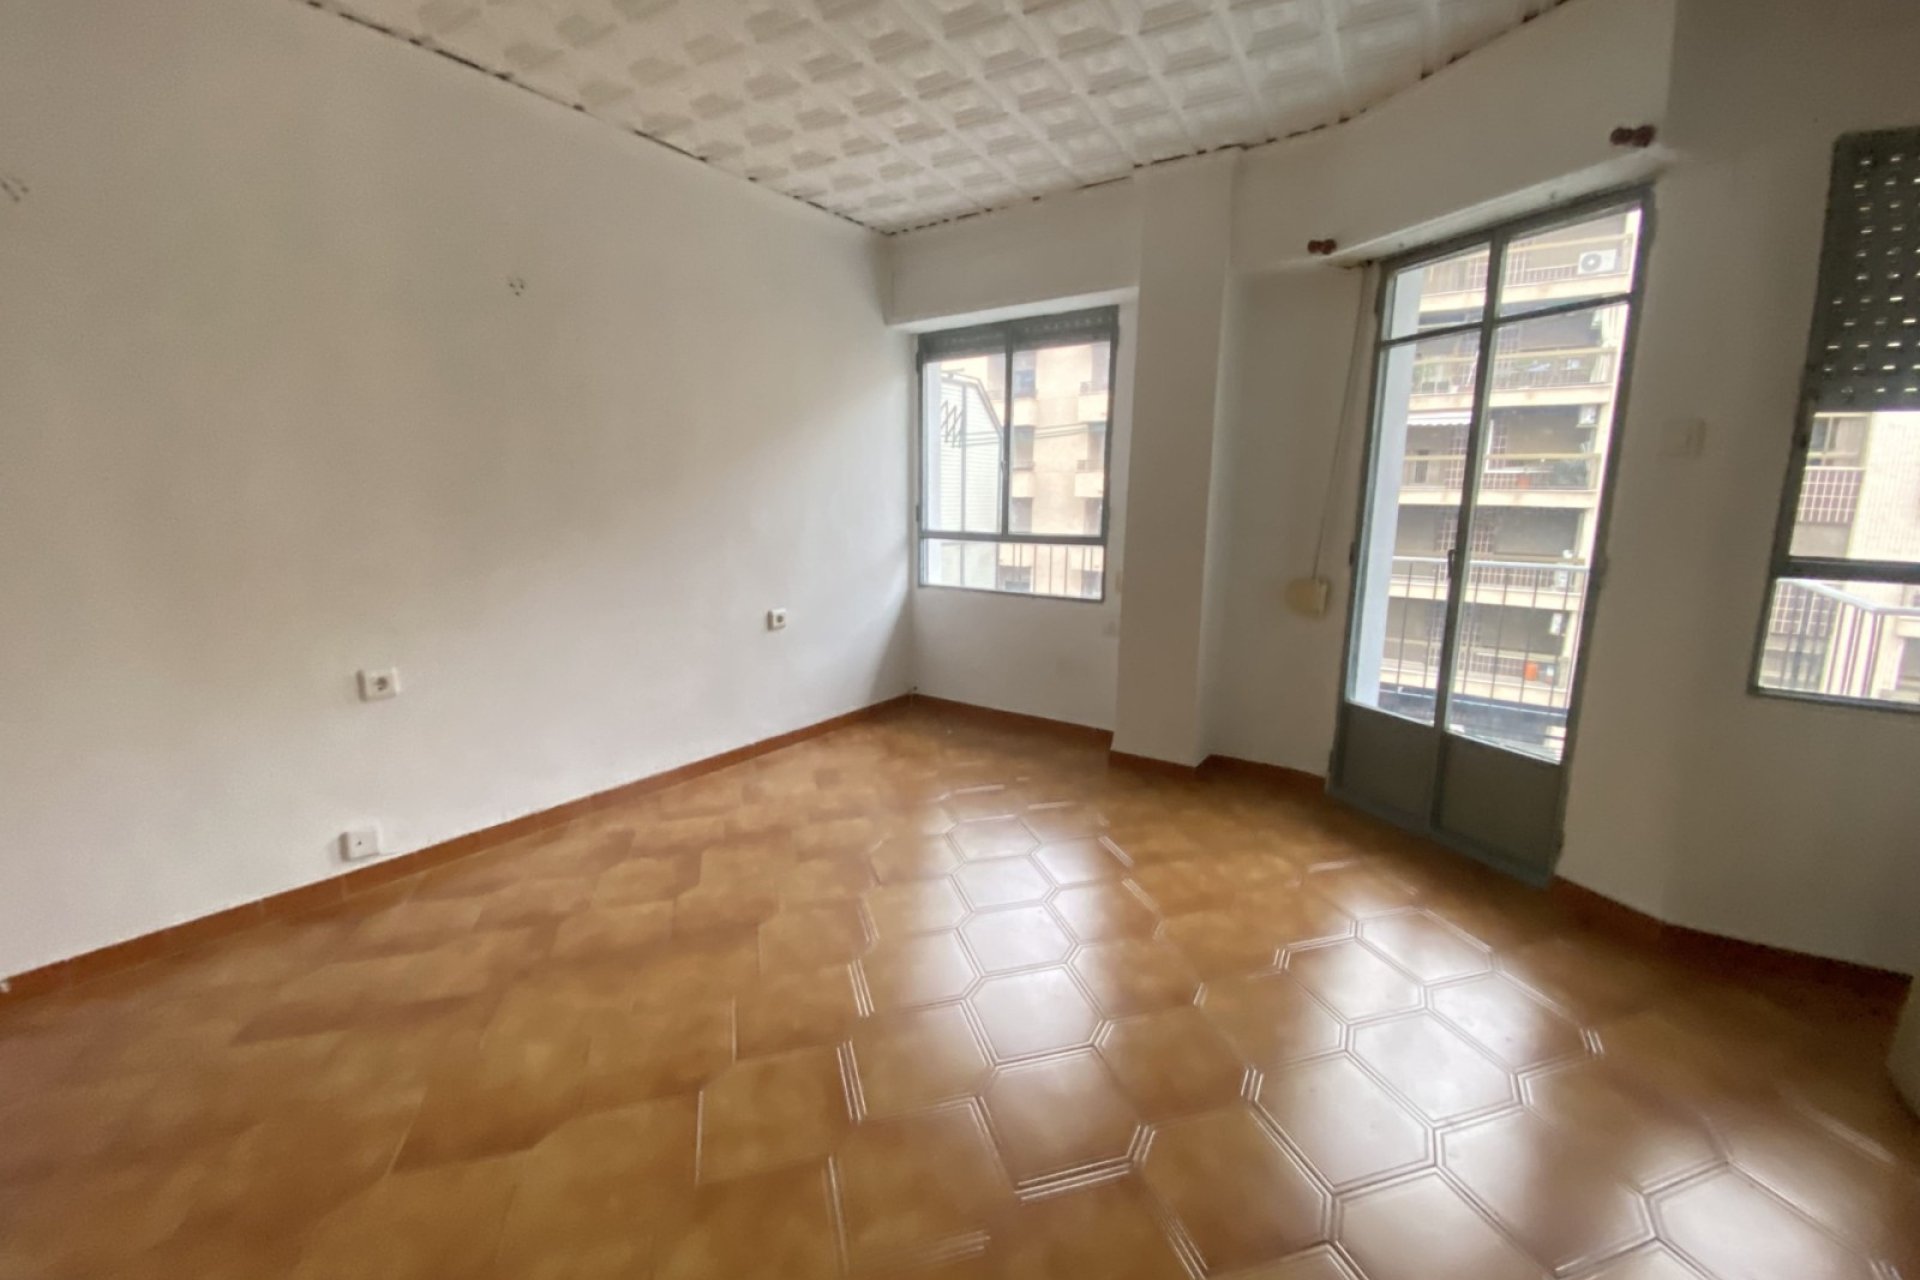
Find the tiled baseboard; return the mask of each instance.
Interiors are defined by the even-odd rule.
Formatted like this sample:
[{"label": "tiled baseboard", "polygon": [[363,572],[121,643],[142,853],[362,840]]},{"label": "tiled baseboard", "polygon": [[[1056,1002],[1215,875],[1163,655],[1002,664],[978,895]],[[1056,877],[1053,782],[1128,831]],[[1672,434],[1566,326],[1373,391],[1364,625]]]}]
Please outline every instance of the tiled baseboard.
[{"label": "tiled baseboard", "polygon": [[[829,719],[323,880],[19,974],[7,980],[0,1003],[58,989],[183,951],[266,920],[337,904],[370,890],[566,821],[915,703],[976,722],[1070,736],[1108,747],[1110,762],[1119,767],[1184,777],[1238,777],[1305,794],[1321,794],[1326,780],[1301,770],[1214,755],[1195,767],[1112,751],[1110,731],[909,692]],[[1738,940],[1667,923],[1564,879],[1555,879],[1548,891],[1569,917],[1638,945],[1691,955],[1732,972],[1760,972],[1847,991],[1897,1007],[1911,980],[1905,975]]]}]

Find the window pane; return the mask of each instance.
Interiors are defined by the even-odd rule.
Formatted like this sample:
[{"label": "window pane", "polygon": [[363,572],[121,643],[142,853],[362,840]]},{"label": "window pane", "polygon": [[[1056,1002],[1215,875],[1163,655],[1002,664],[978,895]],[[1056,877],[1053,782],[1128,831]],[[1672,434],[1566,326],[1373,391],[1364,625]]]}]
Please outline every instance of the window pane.
[{"label": "window pane", "polygon": [[1796,556],[1920,563],[1920,412],[1826,413],[1814,418],[1789,553]]},{"label": "window pane", "polygon": [[1385,337],[1390,340],[1445,327],[1479,322],[1484,314],[1490,246],[1481,245],[1455,255],[1396,271],[1389,284],[1385,313]]},{"label": "window pane", "polygon": [[1448,728],[1478,740],[1557,761],[1563,753],[1607,453],[1610,444],[1619,366],[1628,320],[1626,304],[1501,325],[1497,332],[1486,424],[1481,434],[1479,485],[1471,527]]},{"label": "window pane", "polygon": [[1759,685],[1771,690],[1895,704],[1920,705],[1920,586],[1885,582],[1784,579],[1776,581],[1770,602],[1759,672]]},{"label": "window pane", "polygon": [[1643,211],[1636,205],[1571,224],[1555,227],[1510,242],[1503,265],[1499,304],[1500,316],[1507,317],[1583,299],[1619,295],[1631,291]]},{"label": "window pane", "polygon": [[1004,355],[996,353],[928,361],[922,371],[923,417],[923,525],[929,530],[999,533],[1002,504],[1002,456],[1006,399]]},{"label": "window pane", "polygon": [[1112,344],[1102,341],[1015,351],[1012,368],[1013,388],[1010,470],[1009,532],[1077,536],[1099,536],[1105,492],[1105,466],[1109,395],[1106,387]]},{"label": "window pane", "polygon": [[1459,515],[1478,346],[1478,335],[1471,332],[1391,347],[1383,359],[1373,457],[1373,496],[1359,562],[1360,596],[1348,696],[1355,702],[1432,724],[1448,595],[1448,557]]},{"label": "window pane", "polygon": [[1096,600],[1103,598],[1104,548],[1094,546],[962,541],[927,537],[922,544],[924,584],[1047,596]]}]

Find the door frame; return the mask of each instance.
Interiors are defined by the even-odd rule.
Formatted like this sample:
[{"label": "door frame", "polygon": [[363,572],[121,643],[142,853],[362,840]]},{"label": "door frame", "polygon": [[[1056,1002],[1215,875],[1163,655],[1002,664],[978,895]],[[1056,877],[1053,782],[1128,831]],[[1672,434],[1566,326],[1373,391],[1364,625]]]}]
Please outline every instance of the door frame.
[{"label": "door frame", "polygon": [[[1334,740],[1329,760],[1327,793],[1340,802],[1432,840],[1485,865],[1534,885],[1552,881],[1564,843],[1566,807],[1585,694],[1587,665],[1599,619],[1598,605],[1608,572],[1615,483],[1621,457],[1657,224],[1654,181],[1646,180],[1559,202],[1536,212],[1406,250],[1380,260],[1371,303],[1374,320],[1365,357],[1374,364],[1367,401],[1359,483],[1360,489],[1347,558],[1349,593],[1342,648]],[[1515,239],[1629,202],[1638,202],[1642,217],[1633,283],[1624,296],[1630,318],[1615,395],[1608,449],[1600,480],[1599,512],[1594,533],[1594,554],[1582,607],[1582,631],[1575,649],[1575,669],[1554,812],[1556,830],[1553,856],[1545,868],[1527,863],[1475,839],[1442,828],[1438,821],[1442,799],[1440,787],[1452,735],[1445,727],[1442,713],[1463,599],[1450,589],[1433,728],[1438,741],[1432,794],[1425,818],[1416,824],[1340,786],[1338,769],[1346,746],[1356,613],[1360,606],[1358,552],[1375,507],[1374,462],[1384,364],[1381,358],[1388,288],[1396,271],[1483,243],[1499,251]],[[1460,507],[1463,519],[1455,550],[1463,566],[1470,557],[1470,506],[1477,496],[1481,421],[1469,423],[1468,462]],[[1488,316],[1497,318],[1498,280],[1489,262]],[[1495,352],[1481,351],[1476,385],[1488,382]],[[1488,396],[1475,396],[1483,415]],[[1465,576],[1450,574],[1450,586]]]}]

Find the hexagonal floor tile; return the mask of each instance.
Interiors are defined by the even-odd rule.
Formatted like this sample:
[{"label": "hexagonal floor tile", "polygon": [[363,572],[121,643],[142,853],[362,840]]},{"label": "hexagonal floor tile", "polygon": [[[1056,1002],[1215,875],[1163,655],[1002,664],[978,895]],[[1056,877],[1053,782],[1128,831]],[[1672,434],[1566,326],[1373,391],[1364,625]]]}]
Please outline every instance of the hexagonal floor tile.
[{"label": "hexagonal floor tile", "polygon": [[1361,1280],[1329,1246],[1319,1246],[1304,1253],[1236,1278],[1236,1280]]},{"label": "hexagonal floor tile", "polygon": [[1260,1124],[1249,1107],[1238,1105],[1157,1127],[1142,1170],[1144,1180],[1174,1212],[1210,1275],[1279,1259],[1325,1239],[1323,1198],[1309,1177]]},{"label": "hexagonal floor tile", "polygon": [[998,1267],[992,1274],[1010,1280],[1188,1280],[1188,1273],[1170,1245],[1144,1187],[1130,1176],[1024,1202],[1004,1231],[994,1233]]},{"label": "hexagonal floor tile", "polygon": [[953,875],[973,909],[983,909],[1037,902],[1045,898],[1054,886],[1029,856],[995,858],[964,863]]},{"label": "hexagonal floor tile", "polygon": [[1205,1013],[1249,1063],[1264,1070],[1340,1047],[1342,1024],[1290,976],[1276,973],[1207,985],[1201,1005]]},{"label": "hexagonal floor tile", "polygon": [[1315,869],[1307,877],[1308,886],[1351,914],[1362,916],[1397,910],[1412,904],[1417,896],[1414,889],[1384,869],[1369,862],[1349,862]]},{"label": "hexagonal floor tile", "polygon": [[956,933],[943,932],[909,937],[877,946],[858,962],[875,1010],[891,1010],[943,1002],[961,996],[977,977]]},{"label": "hexagonal floor tile", "polygon": [[1027,799],[1017,788],[995,783],[985,785],[962,787],[949,792],[942,800],[942,806],[959,821],[969,821],[1013,815],[1025,808]]},{"label": "hexagonal floor tile", "polygon": [[1107,881],[1064,889],[1054,896],[1050,904],[1082,942],[1089,942],[1131,937],[1142,938],[1152,935],[1160,923],[1159,913],[1123,882]]},{"label": "hexagonal floor tile", "polygon": [[985,1094],[989,1118],[1010,1175],[1022,1185],[1125,1159],[1137,1128],[1138,1118],[1098,1057],[1091,1053],[1078,1053],[1005,1069],[994,1077]]},{"label": "hexagonal floor tile", "polygon": [[1437,1123],[1514,1100],[1513,1079],[1430,1013],[1421,1014],[1363,1026],[1353,1032],[1353,1050],[1379,1075],[1422,1110],[1427,1118]]},{"label": "hexagonal floor tile", "polygon": [[1361,1019],[1419,1008],[1422,991],[1416,982],[1355,940],[1296,951],[1287,956],[1286,971],[1346,1019]]},{"label": "hexagonal floor tile", "polygon": [[[963,1104],[895,1119],[862,1124],[842,1146],[838,1160],[846,1244],[854,1268],[870,1268],[907,1253],[923,1251],[984,1228],[1011,1203],[1012,1193],[996,1158],[985,1125],[972,1104]],[[781,1274],[748,1270],[736,1274]]]},{"label": "hexagonal floor tile", "polygon": [[1438,982],[1490,971],[1493,960],[1486,950],[1424,910],[1367,918],[1360,927],[1362,940],[1423,982]]},{"label": "hexagonal floor tile", "polygon": [[870,855],[869,860],[880,883],[889,885],[943,875],[954,869],[960,863],[956,851],[944,835],[919,835],[891,839],[883,843]]},{"label": "hexagonal floor tile", "polygon": [[1058,884],[1066,886],[1096,882],[1122,876],[1128,868],[1100,839],[1090,837],[1042,844],[1033,854],[1048,875]]},{"label": "hexagonal floor tile", "polygon": [[1876,1273],[1870,1263],[1736,1170],[1726,1169],[1660,1200],[1656,1207],[1664,1238],[1721,1277],[1818,1277],[1822,1280],[1867,1280]]},{"label": "hexagonal floor tile", "polygon": [[1169,944],[1149,939],[1123,939],[1085,947],[1073,956],[1071,966],[1093,994],[1099,1007],[1110,1017],[1123,1017],[1192,1003],[1201,980],[1181,951]]},{"label": "hexagonal floor tile", "polygon": [[978,965],[987,973],[999,973],[1051,963],[1064,959],[1073,946],[1072,940],[1043,906],[1031,906],[974,914],[960,929]]},{"label": "hexagonal floor tile", "polygon": [[713,1276],[775,1275],[796,1280],[823,1280],[839,1273],[828,1178],[823,1165],[805,1165],[703,1186],[691,1215],[656,1275],[662,1280],[705,1280]]},{"label": "hexagonal floor tile", "polygon": [[1062,841],[1097,835],[1103,830],[1106,824],[1101,814],[1089,805],[1077,802],[1058,802],[1030,806],[1022,816],[1027,825],[1042,841]]},{"label": "hexagonal floor tile", "polygon": [[1648,1190],[1715,1163],[1721,1156],[1715,1143],[1702,1123],[1631,1080],[1604,1060],[1592,1060],[1530,1077],[1524,1085],[1529,1105],[1544,1118],[1582,1136],[1598,1154],[1641,1190]]},{"label": "hexagonal floor tile", "polygon": [[1341,1054],[1294,1064],[1264,1077],[1259,1096],[1260,1104],[1330,1184],[1346,1186],[1419,1165],[1432,1155],[1428,1126],[1406,1110],[1348,1056]]},{"label": "hexagonal floor tile", "polygon": [[1587,1048],[1578,1026],[1501,974],[1492,974],[1431,991],[1431,1005],[1445,1020],[1510,1067],[1520,1071],[1559,1059],[1582,1056]]},{"label": "hexagonal floor tile", "polygon": [[955,928],[967,914],[968,907],[949,877],[942,875],[934,878],[909,880],[886,885],[871,891],[865,897],[866,907],[880,941],[887,942],[914,934]]},{"label": "hexagonal floor tile", "polygon": [[1543,1269],[1489,1223],[1435,1172],[1360,1195],[1343,1203],[1339,1239],[1370,1280],[1434,1280],[1438,1277],[1471,1277],[1475,1280],[1541,1280]]},{"label": "hexagonal floor tile", "polygon": [[758,937],[761,972],[766,973],[812,969],[853,960],[868,948],[868,939],[858,903],[849,901],[782,910],[761,924]]},{"label": "hexagonal floor tile", "polygon": [[954,844],[964,859],[986,859],[1023,854],[1033,849],[1038,842],[1018,817],[995,817],[960,823],[951,834]]},{"label": "hexagonal floor tile", "polygon": [[1088,1044],[1097,1024],[1097,1014],[1064,969],[1054,968],[987,980],[969,997],[996,1055],[1003,1060]]},{"label": "hexagonal floor tile", "polygon": [[1152,1122],[1224,1107],[1239,1097],[1247,1071],[1232,1047],[1200,1010],[1189,1004],[1109,1024],[1098,1039],[1098,1051],[1142,1115]]},{"label": "hexagonal floor tile", "polygon": [[1522,1108],[1447,1134],[1442,1143],[1444,1165],[1525,1249],[1560,1272],[1621,1251],[1651,1236],[1651,1225],[1640,1196],[1616,1179],[1591,1152],[1533,1113]]},{"label": "hexagonal floor tile", "polygon": [[708,1085],[701,1095],[700,1174],[704,1182],[768,1170],[829,1154],[849,1125],[838,1055],[833,1048],[819,1047],[737,1062]]},{"label": "hexagonal floor tile", "polygon": [[1266,922],[1254,914],[1229,910],[1206,910],[1168,918],[1161,936],[1179,947],[1199,973],[1210,978],[1231,977],[1272,969],[1281,947]]},{"label": "hexagonal floor tile", "polygon": [[1193,858],[1137,866],[1131,876],[1162,913],[1168,916],[1230,905],[1235,894],[1235,887],[1220,871],[1217,864],[1205,859]]},{"label": "hexagonal floor tile", "polygon": [[761,1056],[807,1046],[839,1043],[858,1015],[850,971],[844,964],[816,970],[796,970],[771,974],[740,993],[736,1000],[735,1025],[736,1053],[741,1057]]},{"label": "hexagonal floor tile", "polygon": [[861,1021],[853,1030],[851,1041],[855,1069],[867,1115],[881,1117],[900,1114],[973,1094],[983,1085],[991,1069],[991,1061],[980,1045],[961,1005],[951,1004],[881,1015]]}]

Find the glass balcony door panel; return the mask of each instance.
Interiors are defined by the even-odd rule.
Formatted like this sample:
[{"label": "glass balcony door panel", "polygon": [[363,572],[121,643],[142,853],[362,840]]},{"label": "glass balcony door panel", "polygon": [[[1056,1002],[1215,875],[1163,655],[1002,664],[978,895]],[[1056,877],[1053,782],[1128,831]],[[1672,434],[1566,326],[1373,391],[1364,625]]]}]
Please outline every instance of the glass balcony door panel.
[{"label": "glass balcony door panel", "polygon": [[1108,384],[1113,345],[1105,340],[1016,350],[1013,357],[1008,533],[1096,537],[1102,532],[1106,484],[1105,466],[1110,394]]},{"label": "glass balcony door panel", "polygon": [[1508,869],[1537,880],[1550,873],[1559,847],[1561,772],[1560,764],[1465,738],[1446,737],[1440,755],[1436,825],[1444,831],[1492,855]]},{"label": "glass balcony door panel", "polygon": [[[1483,242],[1390,272],[1381,290],[1379,351],[1367,486],[1354,554],[1355,584],[1331,789],[1336,794],[1524,877],[1544,879],[1557,855],[1566,753],[1578,691],[1580,650],[1593,595],[1607,475],[1645,232],[1643,202],[1630,197],[1493,232]],[[1875,669],[1920,694],[1920,617],[1915,617],[1915,657],[1874,658]],[[1791,654],[1791,637],[1782,637],[1779,679],[1811,680],[1818,663]]]},{"label": "glass balcony door panel", "polygon": [[1495,356],[1487,387],[1488,403],[1478,445],[1477,474],[1449,683],[1447,731],[1553,762],[1563,758],[1594,558],[1606,460],[1611,444],[1621,360],[1627,338],[1628,306],[1616,304],[1500,323],[1495,329]]},{"label": "glass balcony door panel", "polygon": [[[1357,562],[1359,586],[1348,688],[1350,702],[1428,724],[1433,724],[1451,582],[1447,553],[1464,494],[1465,454],[1478,362],[1478,336],[1469,332],[1391,345],[1381,357],[1373,451],[1373,481]],[[1404,305],[1418,304],[1418,295],[1404,295]]]},{"label": "glass balcony door panel", "polygon": [[1430,725],[1350,704],[1344,710],[1333,782],[1337,792],[1388,818],[1422,827],[1432,811],[1441,737]]},{"label": "glass balcony door panel", "polygon": [[1007,363],[1004,351],[928,360],[922,376],[924,421],[938,424],[937,432],[928,432],[924,448],[923,529],[944,532],[992,533],[999,531],[1005,480]]},{"label": "glass balcony door panel", "polygon": [[1634,287],[1643,219],[1642,209],[1635,205],[1516,237],[1504,249],[1497,313],[1502,319],[1582,300],[1626,296]]}]

